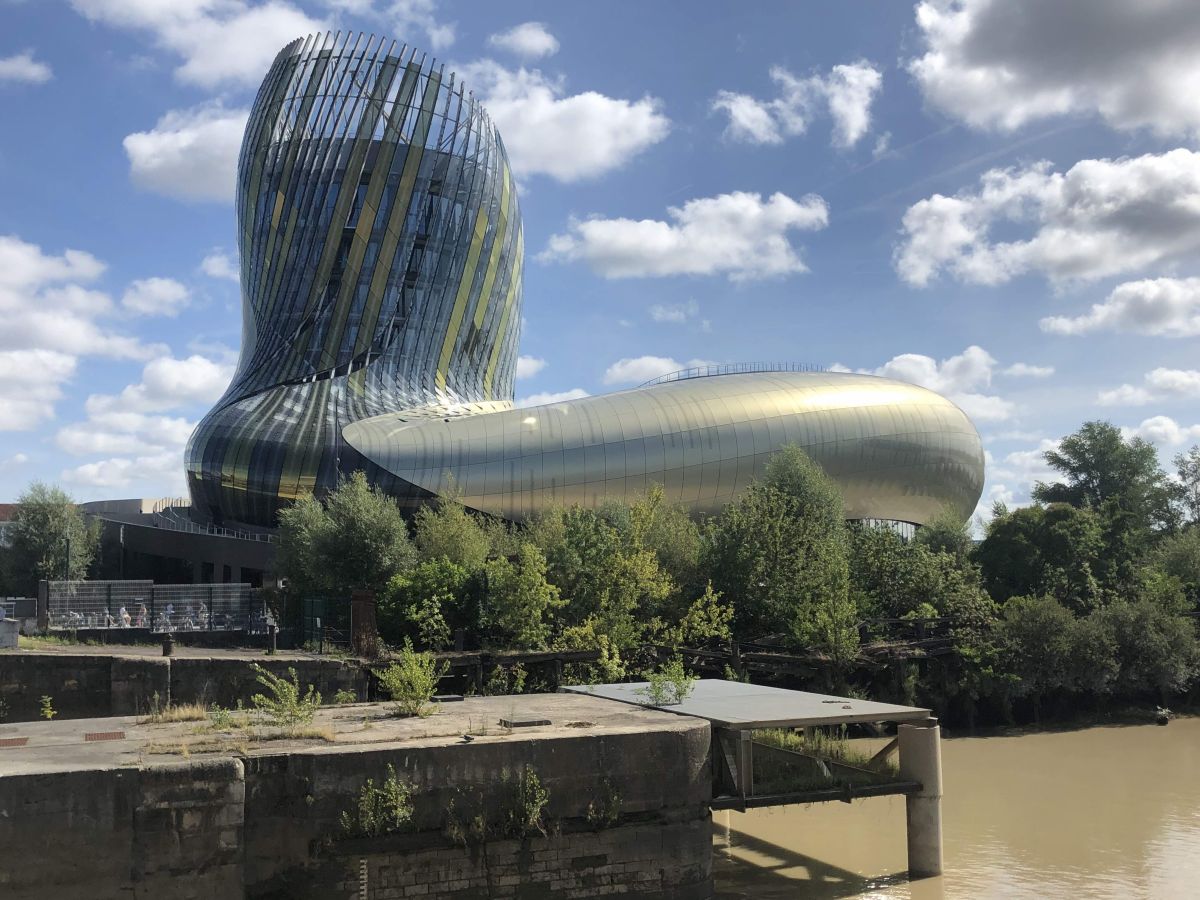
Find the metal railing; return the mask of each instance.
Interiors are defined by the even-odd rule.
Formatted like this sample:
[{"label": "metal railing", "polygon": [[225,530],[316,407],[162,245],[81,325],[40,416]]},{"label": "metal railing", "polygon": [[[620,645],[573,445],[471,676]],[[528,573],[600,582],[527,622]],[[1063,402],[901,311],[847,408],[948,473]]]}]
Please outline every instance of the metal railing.
[{"label": "metal railing", "polygon": [[812,364],[784,362],[748,362],[690,367],[666,374],[645,382],[639,387],[644,387],[702,377],[736,374],[781,372],[808,372],[816,373],[829,371],[824,367]]},{"label": "metal railing", "polygon": [[178,531],[259,542],[278,543],[278,536],[267,532],[257,532],[226,528],[209,524],[198,524],[185,515],[180,515],[176,507],[166,506],[161,509],[156,509],[152,515],[156,527]]},{"label": "metal railing", "polygon": [[141,629],[153,633],[185,631],[237,631],[255,634],[266,633],[268,621],[265,603],[248,584],[157,585],[148,581],[45,582],[45,604],[47,627],[55,631],[98,629]]}]

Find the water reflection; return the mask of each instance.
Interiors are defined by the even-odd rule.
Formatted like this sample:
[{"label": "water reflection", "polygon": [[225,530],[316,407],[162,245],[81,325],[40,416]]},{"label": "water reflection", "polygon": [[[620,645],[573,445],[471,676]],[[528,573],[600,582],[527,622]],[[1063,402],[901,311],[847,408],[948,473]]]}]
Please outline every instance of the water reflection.
[{"label": "water reflection", "polygon": [[1167,898],[1197,896],[1200,883],[1200,719],[1184,719],[1167,726],[1118,726],[1008,737],[960,738],[943,742],[945,877],[912,882],[906,879],[905,804],[901,797],[714,814],[717,898],[988,898]]}]

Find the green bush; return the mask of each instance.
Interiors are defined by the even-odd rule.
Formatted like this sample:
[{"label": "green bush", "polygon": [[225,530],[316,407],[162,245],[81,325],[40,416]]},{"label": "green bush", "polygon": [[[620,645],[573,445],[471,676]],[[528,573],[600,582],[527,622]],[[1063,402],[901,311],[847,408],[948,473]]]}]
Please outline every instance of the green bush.
[{"label": "green bush", "polygon": [[273,726],[291,732],[311,723],[321,702],[321,696],[311,684],[307,685],[307,689],[302,696],[297,672],[293,666],[288,669],[289,678],[282,678],[255,663],[256,680],[270,693],[257,693],[250,699],[254,710]]},{"label": "green bush", "polygon": [[435,711],[429,702],[437,692],[438,683],[448,668],[448,664],[435,659],[432,654],[414,651],[411,642],[406,640],[404,648],[400,651],[395,661],[386,668],[374,671],[383,689],[393,701],[395,710],[398,714],[406,716],[426,716]]},{"label": "green bush", "polygon": [[637,694],[646,698],[649,704],[656,706],[675,705],[682,702],[691,692],[697,679],[687,673],[680,657],[674,657],[656,671],[646,673],[647,686],[636,691]]},{"label": "green bush", "polygon": [[343,833],[349,837],[378,837],[408,830],[411,826],[413,811],[411,783],[398,777],[393,766],[389,764],[387,768],[387,779],[377,788],[373,779],[368,778],[360,790],[356,807],[353,812],[343,811],[340,818],[340,823]]}]

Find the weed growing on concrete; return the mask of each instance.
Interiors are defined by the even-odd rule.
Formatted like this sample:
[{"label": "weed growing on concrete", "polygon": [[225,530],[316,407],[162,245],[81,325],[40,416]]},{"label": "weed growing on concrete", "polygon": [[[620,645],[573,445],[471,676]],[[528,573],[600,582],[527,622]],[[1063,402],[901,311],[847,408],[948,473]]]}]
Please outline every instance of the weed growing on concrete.
[{"label": "weed growing on concrete", "polygon": [[508,783],[511,794],[509,802],[503,810],[498,825],[500,834],[505,837],[522,838],[530,836],[536,833],[546,836],[546,824],[544,818],[544,811],[549,802],[549,793],[543,786],[536,771],[532,766],[526,765],[513,775],[511,779],[505,776],[504,780]]},{"label": "weed growing on concrete", "polygon": [[448,664],[437,660],[432,654],[414,651],[411,642],[406,640],[405,645],[399,652],[396,660],[385,669],[374,671],[383,689],[394,702],[394,709],[399,715],[424,717],[433,713],[436,709],[429,703],[437,691],[438,683],[448,669]]},{"label": "weed growing on concrete", "polygon": [[599,793],[589,804],[586,813],[586,819],[589,825],[597,830],[613,827],[619,821],[621,810],[621,796],[613,782],[608,777],[601,778]]},{"label": "weed growing on concrete", "polygon": [[205,703],[195,702],[177,705],[173,704],[160,705],[158,701],[158,695],[155,693],[148,715],[140,724],[159,724],[192,721],[201,721],[210,717]]},{"label": "weed growing on concrete", "polygon": [[51,720],[58,714],[53,706],[53,698],[49,695],[43,695],[40,699],[40,714],[43,719]]},{"label": "weed growing on concrete", "polygon": [[248,727],[250,723],[239,698],[236,709],[225,708],[215,704],[208,710],[208,729],[218,731],[228,731],[244,729]]},{"label": "weed growing on concrete", "polygon": [[9,704],[4,699],[0,699],[0,723],[6,720],[10,712]]},{"label": "weed growing on concrete", "polygon": [[648,683],[647,687],[638,689],[635,693],[646,698],[649,704],[654,706],[675,705],[683,701],[691,692],[697,679],[687,673],[681,658],[676,656],[661,666],[657,672],[648,672],[645,676]]},{"label": "weed growing on concrete", "polygon": [[294,667],[289,667],[288,672],[290,677],[286,679],[276,675],[256,664],[255,668],[257,680],[270,694],[255,694],[251,699],[254,709],[270,724],[281,729],[290,736],[301,727],[311,724],[322,697],[312,684],[307,686],[307,691],[302,695],[297,673]]},{"label": "weed growing on concrete", "polygon": [[377,788],[373,779],[368,778],[360,790],[356,807],[354,811],[343,811],[340,817],[340,825],[346,837],[378,837],[407,830],[411,825],[413,811],[411,783],[398,777],[393,766],[389,764],[387,768],[387,779]]},{"label": "weed growing on concrete", "polygon": [[336,692],[333,702],[337,705],[343,705],[352,704],[358,702],[357,696],[354,692],[344,689]]}]

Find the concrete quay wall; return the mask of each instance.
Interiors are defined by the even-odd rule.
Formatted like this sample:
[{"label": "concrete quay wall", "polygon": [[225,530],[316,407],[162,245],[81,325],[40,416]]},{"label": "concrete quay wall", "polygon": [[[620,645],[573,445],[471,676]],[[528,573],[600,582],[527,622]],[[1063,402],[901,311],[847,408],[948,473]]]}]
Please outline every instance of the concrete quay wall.
[{"label": "concrete quay wall", "polygon": [[259,657],[182,656],[170,657],[56,653],[0,653],[0,698],[7,706],[7,722],[25,722],[40,719],[40,697],[50,696],[58,718],[85,718],[144,714],[154,704],[208,702],[231,708],[260,691],[252,665],[256,663],[283,677],[290,666],[296,669],[301,684],[314,684],[323,697],[330,701],[339,690],[347,690],[364,700],[369,674],[356,660],[289,658],[263,655]]},{"label": "concrete quay wall", "polygon": [[[568,702],[593,721],[557,719],[554,729],[479,736],[470,742],[445,738],[389,744],[328,744],[277,751],[257,750],[237,758],[187,758],[167,763],[130,761],[119,766],[70,768],[56,760],[43,772],[6,775],[0,762],[0,895],[11,900],[153,897],[157,900],[200,900],[204,898],[382,900],[416,897],[578,899],[615,893],[656,900],[697,900],[711,896],[709,724],[699,720],[640,710],[612,726],[599,718],[615,705],[602,700],[549,695],[541,702]],[[342,812],[354,812],[366,778],[381,785],[390,767],[414,785],[412,826],[399,834],[372,838],[348,836],[338,825]],[[514,775],[529,766],[550,796],[544,814],[547,831],[520,838],[469,834],[471,817],[497,822],[513,807]],[[588,812],[600,803],[617,814],[601,822]],[[488,698],[498,713],[515,698]],[[525,711],[537,709],[538,696],[520,698]]]}]

